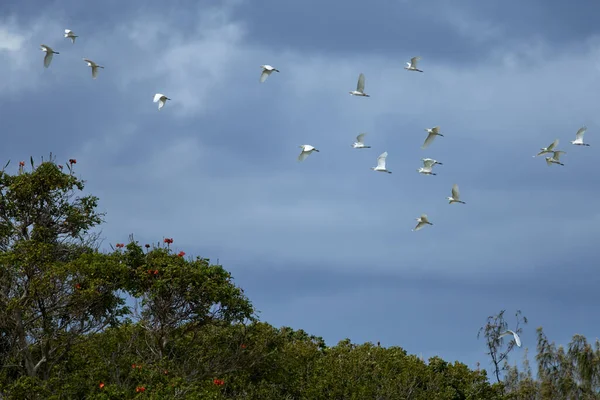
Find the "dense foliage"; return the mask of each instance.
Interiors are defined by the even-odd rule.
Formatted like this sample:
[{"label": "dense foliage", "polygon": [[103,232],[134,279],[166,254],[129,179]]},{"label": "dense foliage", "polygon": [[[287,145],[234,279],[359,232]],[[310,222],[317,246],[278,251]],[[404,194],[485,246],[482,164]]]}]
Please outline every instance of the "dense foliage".
[{"label": "dense foliage", "polygon": [[65,169],[51,159],[36,166],[32,158],[28,169],[22,161],[16,175],[0,171],[0,394],[2,399],[123,399],[135,397],[161,399],[447,399],[595,399],[600,388],[600,342],[593,347],[577,335],[567,350],[549,343],[540,328],[538,332],[538,380],[533,379],[527,363],[522,373],[506,364],[511,347],[501,354],[501,342],[493,335],[506,328],[502,313],[490,319],[483,329],[496,370],[496,383],[490,384],[485,371],[473,370],[458,362],[449,363],[435,356],[426,362],[398,347],[383,348],[369,343],[358,345],[345,340],[329,348],[321,338],[285,327],[279,329],[257,320],[252,304],[225,269],[202,258],[186,259],[184,253],[173,254],[168,237],[159,245],[141,245],[132,238],[109,253],[98,251],[97,238],[90,232],[102,222],[102,215],[96,212],[97,197],[80,195],[85,184],[72,172],[77,160],[69,160]]}]

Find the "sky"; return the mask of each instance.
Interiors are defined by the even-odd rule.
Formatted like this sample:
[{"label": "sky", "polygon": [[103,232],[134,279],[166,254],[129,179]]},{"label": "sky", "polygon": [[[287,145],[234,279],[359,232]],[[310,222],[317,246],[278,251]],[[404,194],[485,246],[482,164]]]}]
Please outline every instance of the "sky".
[{"label": "sky", "polygon": [[[272,0],[80,2],[74,0],[25,2],[10,0],[0,3],[0,119],[5,139],[0,159],[16,172],[18,161],[55,155],[58,161],[76,158],[75,173],[87,181],[86,192],[98,196],[107,222],[101,227],[104,249],[126,240],[131,232],[140,244],[161,242],[165,236],[174,238],[173,250],[217,261],[232,273],[267,323],[307,330],[332,345],[343,339],[404,347],[408,353],[489,367],[484,341],[476,336],[487,317],[505,309],[509,325],[514,328],[516,309],[529,319],[522,335],[523,347],[510,354],[511,365],[520,362],[526,348],[535,355],[536,327],[542,326],[550,340],[566,346],[575,333],[595,341],[600,323],[595,317],[597,301],[600,216],[597,206],[600,187],[596,163],[600,156],[600,39],[594,19],[600,8],[595,2],[531,1],[356,0],[284,2]],[[531,157],[558,138],[564,166],[548,166],[542,157]],[[438,159],[434,177],[417,174],[423,157]],[[425,129],[438,125],[443,135],[424,151]],[[367,98],[350,96],[360,73],[365,73]],[[48,69],[43,67],[42,42],[59,52]],[[569,144],[582,125],[589,127],[585,139],[590,148]],[[371,171],[384,150],[392,175]],[[465,205],[447,203],[453,184],[458,183]],[[304,143],[320,149],[300,164],[297,157]],[[269,64],[281,70],[259,84],[262,64]],[[94,81],[83,57],[105,66]],[[412,56],[420,56],[420,74],[402,69]],[[160,112],[152,99],[157,91],[172,98]],[[411,232],[422,212],[435,225]],[[362,131],[369,149],[354,149],[350,146]],[[66,28],[80,35],[74,44],[63,37]]]}]

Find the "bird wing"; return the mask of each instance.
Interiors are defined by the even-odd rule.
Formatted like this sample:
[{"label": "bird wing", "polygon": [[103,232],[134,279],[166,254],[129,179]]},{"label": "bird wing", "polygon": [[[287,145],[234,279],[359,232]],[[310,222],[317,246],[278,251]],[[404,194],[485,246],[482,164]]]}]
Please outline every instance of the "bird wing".
[{"label": "bird wing", "polygon": [[364,144],[364,138],[366,134],[364,133],[362,133],[358,135],[356,139],[357,141],[357,143],[361,143]]},{"label": "bird wing", "polygon": [[385,169],[386,159],[386,158],[388,155],[388,153],[387,152],[383,152],[377,159],[377,167]]},{"label": "bird wing", "polygon": [[519,335],[515,332],[509,330],[510,334],[511,332],[513,336],[518,347],[521,347],[521,341]]},{"label": "bird wing", "polygon": [[50,65],[53,57],[53,53],[50,51],[48,51],[45,56],[44,59],[44,65],[47,69]]},{"label": "bird wing", "polygon": [[92,78],[95,79],[97,78],[98,72],[98,67],[96,65],[92,65],[91,70],[92,68]]},{"label": "bird wing", "polygon": [[75,43],[76,37],[74,36],[70,36],[70,38],[73,44]]},{"label": "bird wing", "polygon": [[420,60],[420,58],[421,57],[417,56],[412,58],[411,59],[410,63],[412,68],[416,68],[417,66],[418,60]]},{"label": "bird wing", "polygon": [[83,62],[84,61],[88,63],[92,65],[91,66],[97,65],[95,63],[95,62],[92,61],[92,60],[85,58],[83,58]]},{"label": "bird wing", "polygon": [[65,32],[66,34],[70,34],[68,33],[73,32],[69,29],[65,29],[64,33]]},{"label": "bird wing", "polygon": [[305,160],[308,156],[310,153],[303,150],[302,151],[298,157],[298,161],[300,162]]},{"label": "bird wing", "polygon": [[423,228],[426,224],[424,222],[420,221],[418,223],[413,230],[416,231],[417,231]]},{"label": "bird wing", "polygon": [[428,147],[432,142],[435,139],[436,135],[434,132],[430,132],[432,133],[429,133],[423,144],[422,149],[424,149]]},{"label": "bird wing", "polygon": [[365,77],[363,73],[360,73],[358,80],[357,87],[357,91],[363,93],[364,93],[365,81]]},{"label": "bird wing", "polygon": [[429,222],[428,219],[427,215],[426,214],[422,214],[420,218],[421,220],[421,222],[425,223]]},{"label": "bird wing", "polygon": [[159,99],[159,103],[158,110],[159,110],[164,107],[164,106],[166,102],[166,100],[162,98]]},{"label": "bird wing", "polygon": [[435,160],[429,159],[424,159],[423,162],[425,168],[430,168],[435,164]]},{"label": "bird wing", "polygon": [[582,141],[583,139],[583,137],[587,129],[588,128],[584,126],[579,129],[576,134],[576,140],[578,141]]},{"label": "bird wing", "polygon": [[549,151],[552,151],[558,144],[559,143],[559,139],[556,139],[552,144],[547,147],[548,152]]},{"label": "bird wing", "polygon": [[261,72],[260,80],[259,78],[260,83],[264,83],[270,74],[271,71],[264,69],[262,73]]},{"label": "bird wing", "polygon": [[436,126],[432,128],[432,132],[436,134],[439,133],[440,127],[438,126]]},{"label": "bird wing", "polygon": [[458,185],[456,184],[454,184],[452,188],[452,196],[454,200],[459,200],[460,197]]},{"label": "bird wing", "polygon": [[555,159],[553,160],[559,161],[560,155],[566,152],[562,151],[554,151],[553,153],[553,157],[551,157]]},{"label": "bird wing", "polygon": [[160,93],[157,93],[154,95],[153,102],[155,102],[155,103],[159,101],[161,97],[165,96],[164,95]]}]

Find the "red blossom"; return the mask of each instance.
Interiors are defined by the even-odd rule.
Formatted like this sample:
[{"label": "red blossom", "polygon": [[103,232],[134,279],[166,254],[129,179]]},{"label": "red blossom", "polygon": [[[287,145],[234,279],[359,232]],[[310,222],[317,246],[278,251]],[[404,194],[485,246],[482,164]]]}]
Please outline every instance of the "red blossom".
[{"label": "red blossom", "polygon": [[25,162],[24,161],[20,161],[19,164],[20,167],[24,167],[25,166]]},{"label": "red blossom", "polygon": [[102,389],[104,388],[105,384],[102,382],[99,383],[99,388]]},{"label": "red blossom", "polygon": [[81,284],[77,283],[76,285],[75,283],[75,288],[77,289],[81,289]]},{"label": "red blossom", "polygon": [[72,164],[76,164],[77,162],[77,160],[75,159],[69,159],[69,163]]},{"label": "red blossom", "polygon": [[171,244],[173,243],[173,239],[171,238],[165,238],[164,241],[164,243]]},{"label": "red blossom", "polygon": [[247,345],[246,347],[246,344],[241,344],[241,346],[240,346],[242,349],[246,349]]},{"label": "red blossom", "polygon": [[155,270],[153,271],[154,275],[157,275],[159,271],[157,270]]},{"label": "red blossom", "polygon": [[124,246],[124,244],[122,243],[117,243],[115,246],[118,248],[123,248]]},{"label": "red blossom", "polygon": [[213,383],[216,385],[220,386],[224,385],[224,381],[219,379],[213,379]]},{"label": "red blossom", "polygon": [[142,386],[138,386],[137,388],[136,386],[136,392],[143,392],[147,389],[146,388]]},{"label": "red blossom", "polygon": [[181,257],[185,256],[186,253],[184,251],[180,251],[178,254],[179,257]]},{"label": "red blossom", "polygon": [[137,367],[136,364],[132,364],[132,368],[135,369]]}]

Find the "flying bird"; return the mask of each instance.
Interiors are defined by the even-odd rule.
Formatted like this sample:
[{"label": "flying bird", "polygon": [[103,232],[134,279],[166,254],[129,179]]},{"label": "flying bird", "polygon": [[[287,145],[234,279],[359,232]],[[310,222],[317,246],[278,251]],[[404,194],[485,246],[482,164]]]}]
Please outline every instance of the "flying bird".
[{"label": "flying bird", "polygon": [[498,338],[499,339],[505,336],[512,335],[513,335],[515,341],[518,347],[521,347],[521,341],[519,336],[518,335],[518,334],[511,330],[507,330],[499,335]]},{"label": "flying bird", "polygon": [[352,148],[371,148],[371,146],[365,146],[364,141],[364,137],[366,134],[367,133],[362,133],[357,136],[356,141],[352,146],[354,147]]},{"label": "flying bird", "polygon": [[434,224],[430,223],[426,214],[423,214],[418,218],[415,219],[419,222],[418,223],[412,231],[417,231],[421,229],[426,225],[432,225]]},{"label": "flying bird", "polygon": [[48,68],[49,67],[53,57],[53,54],[59,54],[61,53],[55,51],[50,47],[46,45],[42,44],[40,45],[42,51],[46,52],[43,63],[44,63],[44,67]]},{"label": "flying bird", "polygon": [[590,146],[589,144],[585,144],[583,141],[583,139],[584,135],[587,130],[587,127],[583,126],[577,131],[576,135],[576,139],[573,141],[570,142],[574,145],[586,146]]},{"label": "flying bird", "polygon": [[436,160],[429,158],[422,158],[421,161],[426,162],[432,162],[432,165],[443,165],[443,163],[439,162]]},{"label": "flying bird", "polygon": [[548,166],[551,166],[553,164],[557,164],[563,166],[565,165],[559,161],[561,160],[559,160],[561,154],[565,154],[567,152],[561,151],[552,151],[553,155],[550,157],[545,157],[546,161]]},{"label": "flying bird", "polygon": [[541,155],[549,153],[552,153],[554,148],[558,145],[559,141],[559,139],[556,139],[554,142],[547,147],[539,149],[542,150],[535,156],[533,156],[534,158]]},{"label": "flying bird", "polygon": [[424,149],[428,147],[432,142],[435,138],[437,136],[445,136],[439,133],[440,126],[436,126],[432,128],[427,128],[424,130],[428,132],[428,135],[424,142],[423,146],[420,148]]},{"label": "flying bird", "polygon": [[365,93],[364,94],[365,81],[365,77],[363,73],[360,73],[357,84],[357,87],[355,91],[351,91],[349,92],[350,94],[356,96],[369,97],[371,96]]},{"label": "flying bird", "polygon": [[74,34],[74,32],[69,29],[65,29],[65,32],[64,37],[66,38],[70,38],[70,39],[74,45],[76,39],[78,36]]},{"label": "flying bird", "polygon": [[303,161],[314,151],[319,152],[319,150],[310,145],[300,145],[302,146],[298,146],[303,149],[298,157],[298,161],[300,162]]},{"label": "flying bird", "polygon": [[280,72],[279,70],[275,68],[270,65],[261,65],[261,67],[263,70],[262,72],[259,80],[261,84],[262,83],[266,81],[266,80],[274,70],[276,72]]},{"label": "flying bird", "polygon": [[386,158],[389,154],[387,152],[383,152],[377,159],[377,166],[375,167],[371,167],[371,169],[375,171],[386,172],[390,174],[392,173],[392,172],[386,169]]},{"label": "flying bird", "polygon": [[423,72],[423,71],[417,68],[417,62],[422,58],[418,56],[416,57],[412,57],[410,61],[410,62],[405,63],[407,64],[407,66],[403,68],[410,71],[414,71]]},{"label": "flying bird", "polygon": [[452,188],[452,193],[451,197],[447,197],[447,200],[449,200],[449,204],[456,203],[466,204],[465,202],[460,200],[460,196],[459,189],[457,184],[454,184]]},{"label": "flying bird", "polygon": [[432,169],[435,164],[435,160],[431,159],[423,159],[423,167],[417,169],[417,172],[427,175],[436,175],[438,174],[432,172]]},{"label": "flying bird", "polygon": [[167,100],[172,100],[166,96],[165,95],[160,93],[156,93],[154,96],[153,102],[159,102],[158,109],[159,111],[164,106]]},{"label": "flying bird", "polygon": [[99,65],[94,62],[91,60],[84,58],[83,57],[83,61],[85,61],[90,68],[91,66],[92,74],[92,78],[95,79],[97,78],[98,72],[98,68],[100,68],[104,69],[104,66]]}]

